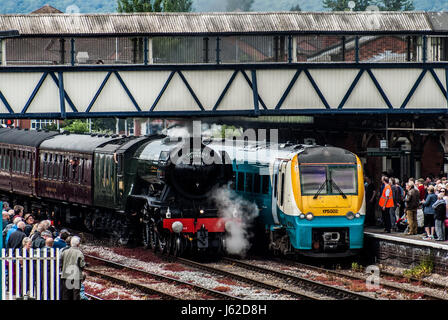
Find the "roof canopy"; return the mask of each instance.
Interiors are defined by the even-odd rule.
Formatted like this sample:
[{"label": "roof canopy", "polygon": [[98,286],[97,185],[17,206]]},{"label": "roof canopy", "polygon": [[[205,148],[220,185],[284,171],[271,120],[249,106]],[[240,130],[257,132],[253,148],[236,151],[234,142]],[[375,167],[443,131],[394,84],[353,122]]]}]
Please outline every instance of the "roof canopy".
[{"label": "roof canopy", "polygon": [[141,35],[152,36],[185,35],[221,35],[244,34],[276,34],[280,33],[289,34],[317,33],[326,34],[370,34],[393,33],[397,34],[448,33],[448,12],[435,13],[427,12],[251,12],[237,13],[135,13],[131,14],[121,13],[97,14],[34,14],[0,15],[0,30],[18,30],[23,37],[89,36],[118,36]]}]

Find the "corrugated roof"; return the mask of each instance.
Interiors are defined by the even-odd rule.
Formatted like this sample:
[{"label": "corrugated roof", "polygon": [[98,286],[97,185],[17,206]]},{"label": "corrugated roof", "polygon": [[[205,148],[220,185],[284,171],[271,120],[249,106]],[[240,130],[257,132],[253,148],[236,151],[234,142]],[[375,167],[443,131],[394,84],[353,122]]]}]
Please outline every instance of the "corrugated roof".
[{"label": "corrugated roof", "polygon": [[66,14],[10,15],[0,15],[0,30],[18,30],[22,36],[53,36],[62,35],[66,36],[113,35],[119,34],[126,35],[172,35],[219,34],[272,33],[286,32],[291,33],[316,33],[367,32],[371,33],[386,32],[404,33],[409,32],[429,32],[433,30],[430,20],[432,16],[424,12],[279,12],[237,12],[230,13],[139,13],[129,14],[119,13],[70,15]]},{"label": "corrugated roof", "polygon": [[43,142],[41,145],[41,150],[64,151],[78,152],[87,153],[93,153],[96,148],[106,143],[118,139],[116,138],[101,136],[102,137],[86,135],[78,134],[61,134]]},{"label": "corrugated roof", "polygon": [[47,139],[60,134],[59,132],[49,131],[51,132],[42,131],[30,130],[32,131],[18,129],[14,128],[6,128],[0,131],[0,143],[9,144],[20,146],[20,145],[24,146],[39,147],[40,144]]}]

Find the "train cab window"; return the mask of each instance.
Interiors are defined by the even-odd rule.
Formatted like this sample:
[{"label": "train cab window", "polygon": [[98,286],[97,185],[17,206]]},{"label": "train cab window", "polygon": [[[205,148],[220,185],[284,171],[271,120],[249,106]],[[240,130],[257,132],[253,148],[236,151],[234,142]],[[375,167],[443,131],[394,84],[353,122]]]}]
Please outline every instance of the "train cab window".
[{"label": "train cab window", "polygon": [[341,191],[346,194],[357,194],[357,174],[355,166],[348,166],[344,167],[340,166],[329,166],[329,174],[332,181],[330,185],[330,189],[332,194],[337,194]]},{"label": "train cab window", "polygon": [[257,174],[254,174],[254,188],[253,188],[255,193],[260,193],[261,187],[261,180],[260,182],[261,178],[260,176],[257,172]]},{"label": "train cab window", "polygon": [[301,182],[301,191],[303,195],[312,195],[316,194],[320,190],[321,195],[328,193],[327,188],[325,185],[327,179],[326,174],[326,166],[303,165],[300,166]]},{"label": "train cab window", "polygon": [[242,172],[237,172],[237,190],[240,191],[244,191],[244,173]]},{"label": "train cab window", "polygon": [[116,157],[117,170],[117,174],[121,175],[123,174],[122,170],[123,172],[123,155],[121,154]]},{"label": "train cab window", "polygon": [[245,186],[245,192],[253,192],[253,174],[251,173],[246,173]]}]

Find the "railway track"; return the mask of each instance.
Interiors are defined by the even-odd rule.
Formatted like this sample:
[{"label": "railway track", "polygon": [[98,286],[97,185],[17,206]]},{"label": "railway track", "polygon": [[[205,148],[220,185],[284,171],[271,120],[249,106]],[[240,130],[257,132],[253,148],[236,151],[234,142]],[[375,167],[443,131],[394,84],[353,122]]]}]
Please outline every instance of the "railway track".
[{"label": "railway track", "polygon": [[[311,300],[330,299],[372,300],[372,298],[363,294],[337,288],[297,276],[293,276],[279,271],[275,271],[265,268],[258,267],[241,261],[228,258],[223,258],[224,261],[230,264],[230,268],[228,268],[220,262],[219,267],[213,266],[182,258],[171,258],[178,262],[212,273],[218,274],[233,278],[246,283],[267,289],[287,294],[299,299]],[[239,274],[239,272],[234,270],[230,271],[226,269],[233,269],[235,265],[239,267],[252,272],[251,276]],[[275,281],[263,281],[259,278],[266,278],[267,274],[273,276]],[[258,273],[258,276],[255,276],[254,272]]]},{"label": "railway track", "polygon": [[[311,270],[324,274],[339,277],[365,281],[367,280],[368,275],[362,276],[357,274],[349,273],[345,271],[337,270],[326,269],[307,264],[300,263],[295,261],[280,259],[273,259],[283,264],[302,269]],[[434,294],[426,292],[422,292],[418,287],[414,289],[409,288],[405,288],[392,281],[387,280],[382,277],[380,279],[380,285],[381,287],[407,294],[411,296],[418,295],[423,299],[434,300],[444,300],[444,298],[439,295]],[[439,284],[428,282],[430,281],[424,281],[417,279],[410,279],[411,282],[419,282],[427,284],[428,286],[432,286],[438,289],[446,290],[447,287]],[[380,271],[380,275],[386,275],[392,277],[399,280],[405,278],[399,275],[384,271]]]},{"label": "railway track", "polygon": [[104,300],[104,299],[95,295],[87,293],[85,293],[85,296],[90,300]]},{"label": "railway track", "polygon": [[[218,291],[170,277],[142,270],[104,259],[90,255],[85,255],[86,259],[95,260],[95,261],[113,268],[123,270],[130,271],[135,274],[162,282],[169,283],[173,285],[186,287],[195,292],[218,299],[225,300],[241,300],[241,298],[237,297]],[[109,273],[105,273],[104,270],[98,271],[91,269],[85,269],[89,272],[94,275],[116,283],[132,287],[144,292],[161,296],[162,299],[177,300],[189,299],[182,296],[177,296],[155,289],[134,281],[117,277]]]}]

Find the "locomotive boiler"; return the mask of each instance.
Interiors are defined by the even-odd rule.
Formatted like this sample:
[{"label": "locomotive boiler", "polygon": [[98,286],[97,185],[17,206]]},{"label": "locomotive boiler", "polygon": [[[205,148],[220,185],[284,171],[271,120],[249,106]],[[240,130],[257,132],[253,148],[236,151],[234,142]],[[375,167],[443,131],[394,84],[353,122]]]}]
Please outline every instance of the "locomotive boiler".
[{"label": "locomotive boiler", "polygon": [[207,147],[199,140],[196,147],[194,139],[182,139],[165,137],[150,142],[140,147],[134,155],[136,162],[138,179],[129,204],[129,211],[140,217],[141,232],[143,243],[148,247],[156,251],[167,252],[180,255],[187,251],[207,251],[211,253],[222,252],[225,246],[225,232],[226,218],[220,216],[211,194],[215,189],[227,183],[232,178],[232,168],[223,161],[223,155],[218,153]]}]

